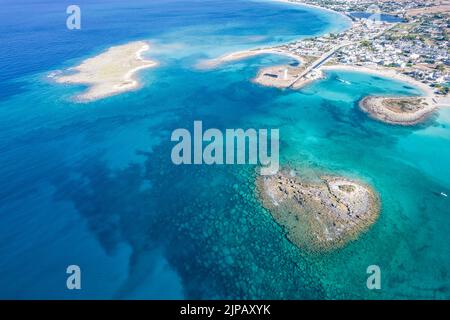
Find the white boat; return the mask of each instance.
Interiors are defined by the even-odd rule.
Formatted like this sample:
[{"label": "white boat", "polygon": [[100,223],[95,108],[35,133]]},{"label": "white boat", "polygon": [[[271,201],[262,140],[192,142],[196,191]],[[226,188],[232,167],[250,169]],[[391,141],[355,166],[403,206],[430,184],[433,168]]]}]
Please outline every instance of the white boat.
[{"label": "white boat", "polygon": [[345,84],[349,85],[352,83],[350,82],[342,79],[338,79],[339,81]]},{"label": "white boat", "polygon": [[444,197],[448,197],[448,195],[446,193],[442,192],[439,194]]}]

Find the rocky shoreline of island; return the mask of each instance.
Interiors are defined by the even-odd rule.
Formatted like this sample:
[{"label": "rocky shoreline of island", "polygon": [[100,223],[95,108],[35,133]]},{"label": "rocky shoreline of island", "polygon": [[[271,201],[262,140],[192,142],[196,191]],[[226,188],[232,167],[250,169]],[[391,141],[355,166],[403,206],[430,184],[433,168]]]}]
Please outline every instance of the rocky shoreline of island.
[{"label": "rocky shoreline of island", "polygon": [[393,97],[373,96],[369,96],[362,99],[359,103],[361,110],[369,114],[372,118],[389,124],[405,126],[414,125],[421,123],[430,117],[436,109],[435,105],[429,99],[420,97],[416,98],[412,97]]},{"label": "rocky shoreline of island", "polygon": [[380,202],[378,194],[369,186],[362,182],[344,177],[324,175],[314,180],[297,177],[292,170],[285,169],[272,176],[258,176],[256,182],[259,197],[263,205],[270,213],[275,221],[285,230],[286,236],[291,242],[301,249],[316,252],[332,250],[343,246],[349,242],[356,239],[374,224],[380,214]]}]

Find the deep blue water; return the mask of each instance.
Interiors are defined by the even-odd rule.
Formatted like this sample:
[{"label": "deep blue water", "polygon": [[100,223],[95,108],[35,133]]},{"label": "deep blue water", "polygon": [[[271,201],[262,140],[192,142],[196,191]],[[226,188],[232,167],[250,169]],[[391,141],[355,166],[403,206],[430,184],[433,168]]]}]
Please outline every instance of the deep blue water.
[{"label": "deep blue water", "polygon": [[[1,83],[0,122],[0,298],[296,298],[449,298],[449,202],[434,193],[444,191],[450,194],[449,147],[450,114],[447,109],[425,124],[412,128],[390,126],[371,120],[356,107],[357,101],[368,93],[416,95],[418,90],[401,83],[367,75],[343,72],[328,74],[327,79],[298,91],[263,88],[250,81],[262,66],[293,62],[286,58],[268,55],[237,62],[212,70],[200,70],[195,66],[203,59],[239,49],[284,42],[299,37],[341,30],[349,25],[341,16],[323,11],[271,2],[205,0],[139,1],[79,1],[82,12],[82,31],[69,31],[65,27],[67,1],[3,1],[0,22],[2,28],[0,54]],[[383,211],[377,224],[357,241],[334,253],[312,256],[294,247],[259,202],[255,190],[255,168],[251,166],[174,166],[170,160],[170,133],[177,128],[192,128],[193,120],[202,120],[206,128],[280,128],[282,163],[310,174],[329,172],[353,176],[371,183],[382,196]],[[73,98],[83,87],[57,85],[47,77],[51,72],[73,66],[113,45],[125,43],[134,40],[149,40],[153,46],[148,56],[160,62],[160,67],[140,72],[142,89],[90,103],[77,103]],[[383,292],[372,292],[365,289],[366,266],[379,263],[383,271]],[[66,266],[78,264],[82,271],[82,291],[66,290]]]}]

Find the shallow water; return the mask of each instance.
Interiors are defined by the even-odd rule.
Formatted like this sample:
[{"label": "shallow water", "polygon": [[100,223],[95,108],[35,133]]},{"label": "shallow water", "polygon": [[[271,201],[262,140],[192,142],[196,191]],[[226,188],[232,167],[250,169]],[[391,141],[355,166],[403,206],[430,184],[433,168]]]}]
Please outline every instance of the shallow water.
[{"label": "shallow water", "polygon": [[[391,126],[371,120],[357,108],[358,99],[368,94],[379,93],[417,95],[417,90],[395,81],[350,72],[329,72],[326,79],[298,91],[263,88],[249,81],[262,66],[293,62],[288,58],[266,55],[225,65],[215,70],[199,70],[194,66],[203,59],[239,49],[283,42],[299,37],[340,30],[347,26],[347,20],[327,12],[265,1],[184,1],[105,1],[82,1],[82,31],[65,30],[65,7],[56,1],[21,3],[34,14],[26,15],[17,1],[4,3],[0,22],[10,31],[1,34],[0,61],[1,73],[0,122],[0,297],[11,298],[431,298],[449,298],[449,201],[435,193],[450,192],[449,111],[445,110],[425,124],[412,128]],[[382,212],[376,224],[357,241],[333,253],[312,255],[299,250],[286,239],[281,229],[259,203],[254,184],[255,170],[254,166],[174,166],[170,159],[170,133],[177,128],[192,128],[193,120],[202,120],[205,128],[280,128],[280,154],[282,163],[309,175],[328,173],[348,175],[369,182],[379,193],[382,200]],[[86,104],[75,103],[72,98],[83,88],[56,85],[47,78],[49,72],[66,68],[113,45],[146,38],[154,45],[148,56],[161,62],[161,67],[139,73],[143,86],[140,90]],[[82,268],[82,291],[67,291],[65,269],[71,263]],[[366,267],[373,264],[380,265],[382,272],[382,290],[375,292],[366,289]]]}]

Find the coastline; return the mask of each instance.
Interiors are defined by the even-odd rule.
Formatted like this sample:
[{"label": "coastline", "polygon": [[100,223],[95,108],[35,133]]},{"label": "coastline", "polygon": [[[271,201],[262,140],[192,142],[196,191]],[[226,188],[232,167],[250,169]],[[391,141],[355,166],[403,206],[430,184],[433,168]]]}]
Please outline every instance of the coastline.
[{"label": "coastline", "polygon": [[[305,61],[304,57],[295,54],[281,49],[277,49],[278,47],[258,47],[256,48],[239,51],[232,52],[221,56],[217,58],[209,59],[201,61],[197,64],[197,68],[201,69],[205,69],[214,68],[218,66],[223,63],[235,61],[263,54],[272,54],[281,55],[285,56],[290,57],[303,64]],[[312,9],[325,12],[334,14],[343,18],[349,22],[349,26],[345,29],[351,28],[354,22],[346,14],[326,8],[319,6],[304,3],[294,2],[287,0],[263,0],[269,2],[277,2],[291,5],[296,6],[301,6]],[[328,32],[323,33],[327,34]]]},{"label": "coastline", "polygon": [[393,125],[409,126],[418,124],[424,121],[430,117],[436,109],[435,105],[431,104],[427,98],[395,97],[371,96],[367,96],[358,103],[361,110],[369,114],[369,116],[377,120]]},{"label": "coastline", "polygon": [[[375,75],[382,77],[386,77],[390,78],[407,83],[415,87],[420,88],[426,96],[435,99],[436,96],[432,88],[423,83],[413,79],[405,75],[399,73],[394,70],[390,70],[385,68],[377,68],[375,69],[367,67],[351,65],[335,64],[327,66],[325,65],[317,69],[327,71],[340,71],[349,71],[367,73]],[[339,15],[350,21],[349,22],[353,25],[353,20],[345,14],[343,13],[319,6],[287,0],[269,0],[272,1],[286,3],[294,5],[298,5],[303,6],[334,13]],[[308,84],[315,80],[307,82]]]},{"label": "coastline", "polygon": [[327,8],[315,5],[298,2],[291,1],[287,0],[270,0],[268,1],[284,3],[293,5],[306,7],[309,8],[323,11],[341,16],[347,20],[352,26],[353,22],[353,21],[350,17],[343,13]]},{"label": "coastline", "polygon": [[346,71],[362,73],[386,78],[402,82],[421,90],[421,95],[416,97],[412,96],[405,97],[399,96],[382,95],[378,96],[365,96],[359,103],[359,108],[373,119],[392,125],[411,126],[421,123],[430,117],[436,111],[442,107],[449,107],[448,102],[437,96],[432,88],[425,84],[394,70],[380,67],[373,68],[365,66],[339,64],[324,66],[321,69],[325,71]]},{"label": "coastline", "polygon": [[105,51],[95,56],[82,61],[79,65],[68,69],[75,72],[74,74],[57,76],[54,81],[63,84],[83,84],[88,85],[88,89],[84,92],[76,96],[76,100],[80,102],[87,102],[96,100],[111,96],[138,88],[141,84],[136,77],[137,72],[144,69],[156,67],[158,63],[152,60],[148,60],[143,57],[143,53],[150,50],[150,45],[144,41],[136,41],[122,45],[110,47]]},{"label": "coastline", "polygon": [[[322,65],[313,69],[301,78],[299,78],[304,69],[308,67],[307,59],[311,57],[298,55],[288,50],[281,45],[277,47],[251,49],[224,55],[218,58],[200,63],[199,66],[212,68],[224,63],[243,59],[265,53],[270,54],[277,54],[293,58],[301,64],[301,67],[293,68],[288,65],[274,66],[261,69],[252,81],[263,86],[274,87],[282,89],[286,88],[299,89],[314,82],[324,78],[323,71],[346,71],[370,74],[402,82],[416,88],[421,91],[421,96],[406,99],[398,96],[395,102],[390,95],[383,97],[376,97],[378,99],[376,108],[372,105],[373,110],[371,110],[369,105],[363,106],[360,104],[361,109],[369,114],[374,118],[391,124],[412,125],[419,123],[440,107],[450,106],[447,100],[438,96],[433,88],[425,84],[395,70],[384,67],[377,66],[373,67],[366,66],[339,64]],[[308,7],[333,13],[345,18],[350,22],[350,29],[353,25],[353,21],[346,14],[322,7],[288,0],[268,0],[277,2]],[[386,104],[388,99],[396,104],[409,104],[408,107],[398,109],[394,121],[387,121],[392,112]],[[375,97],[372,99],[364,99],[362,103],[369,101],[373,102]],[[410,112],[411,109],[416,109],[415,113]],[[412,119],[412,114],[418,117]],[[403,124],[401,119],[407,119]],[[298,76],[295,81],[295,72]],[[390,107],[395,109],[395,105]],[[408,108],[410,109],[406,115]]]},{"label": "coastline", "polygon": [[149,68],[158,66],[158,62],[150,60],[147,60],[141,55],[145,52],[150,50],[150,47],[148,43],[145,43],[142,47],[141,49],[136,52],[136,59],[143,62],[144,63],[149,63],[149,65],[144,65],[136,67],[130,70],[126,73],[124,77],[125,81],[130,81],[132,82],[129,86],[130,89],[137,88],[140,84],[138,80],[134,77],[138,71]]},{"label": "coastline", "polygon": [[200,61],[197,65],[197,68],[202,69],[208,69],[217,67],[221,64],[240,60],[260,55],[267,54],[281,55],[292,58],[303,65],[305,61],[304,57],[285,51],[281,49],[271,47],[269,48],[257,48],[228,53],[217,58]]},{"label": "coastline", "polygon": [[[343,71],[362,72],[403,82],[420,89],[423,94],[434,107],[433,109],[436,109],[444,107],[450,107],[449,99],[437,96],[433,89],[429,86],[406,75],[400,73],[395,70],[380,67],[372,68],[364,66],[337,64],[331,65],[323,65],[316,70],[328,71],[326,70],[333,71]],[[299,5],[337,14],[348,20],[352,26],[354,22],[349,16],[344,13],[340,12],[320,6],[286,0],[269,0],[295,5]],[[321,78],[306,80],[302,85],[294,87],[298,89],[313,82],[321,79]]]},{"label": "coastline", "polygon": [[385,68],[378,67],[374,68],[363,66],[340,64],[324,65],[320,69],[324,71],[346,71],[363,73],[388,78],[406,83],[412,86],[419,88],[426,97],[435,98],[435,94],[432,88],[427,85],[412,78],[402,74],[394,70]]}]

